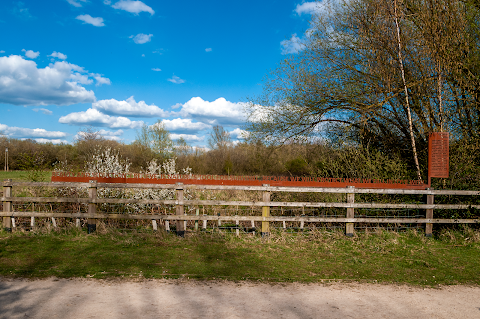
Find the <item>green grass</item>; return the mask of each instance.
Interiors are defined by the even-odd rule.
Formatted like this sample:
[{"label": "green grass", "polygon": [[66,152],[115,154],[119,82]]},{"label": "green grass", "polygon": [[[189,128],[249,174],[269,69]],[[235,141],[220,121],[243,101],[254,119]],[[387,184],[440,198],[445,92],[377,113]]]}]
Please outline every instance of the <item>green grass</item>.
[{"label": "green grass", "polygon": [[426,239],[423,235],[412,232],[400,234],[391,232],[383,232],[359,235],[353,238],[346,238],[341,232],[315,232],[309,235],[299,235],[282,233],[274,234],[266,241],[258,237],[198,233],[182,238],[162,232],[155,233],[147,231],[123,232],[107,231],[102,234],[88,235],[81,231],[71,229],[58,232],[12,233],[0,232],[0,275],[11,277],[79,277],[110,278],[114,277],[177,278],[244,280],[256,280],[276,282],[319,282],[325,280],[348,280],[364,282],[402,283],[418,285],[480,284],[480,232],[476,231],[448,231],[438,234],[436,238]]},{"label": "green grass", "polygon": [[[11,179],[15,182],[25,181],[29,181],[29,177],[35,176],[36,171],[9,171],[7,172],[2,170],[1,172],[0,170],[0,181],[3,181],[2,182],[7,179]],[[43,180],[40,181],[50,181],[51,179],[51,175],[52,175],[51,171],[47,171],[37,174],[37,176]]]}]

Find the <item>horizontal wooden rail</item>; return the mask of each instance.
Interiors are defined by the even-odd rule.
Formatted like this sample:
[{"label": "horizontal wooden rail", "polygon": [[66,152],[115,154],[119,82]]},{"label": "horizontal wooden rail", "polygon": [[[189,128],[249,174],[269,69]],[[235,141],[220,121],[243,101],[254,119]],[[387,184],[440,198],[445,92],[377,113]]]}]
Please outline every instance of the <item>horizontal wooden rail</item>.
[{"label": "horizontal wooden rail", "polygon": [[[51,218],[54,224],[54,218],[76,218],[78,226],[81,219],[87,219],[88,231],[95,231],[97,219],[113,219],[152,220],[155,226],[157,220],[164,220],[167,231],[170,221],[175,221],[177,234],[183,235],[186,221],[202,221],[205,228],[207,220],[217,221],[219,225],[224,221],[238,222],[247,220],[254,228],[254,222],[262,222],[262,236],[268,236],[270,222],[282,222],[285,229],[285,222],[299,222],[302,229],[305,222],[314,223],[345,223],[346,235],[353,235],[354,223],[381,224],[425,224],[425,235],[432,236],[432,224],[480,224],[480,219],[434,219],[434,210],[461,210],[480,209],[480,205],[464,204],[434,204],[434,196],[479,196],[480,191],[469,191],[420,189],[367,189],[350,187],[344,188],[301,187],[241,186],[209,185],[159,184],[99,183],[92,181],[88,183],[55,182],[51,183],[23,182],[14,182],[8,180],[3,182],[3,195],[0,199],[3,203],[3,210],[0,214],[5,229],[10,230],[16,217]],[[15,187],[30,187],[85,188],[85,197],[80,198],[56,197],[14,197],[11,189]],[[236,201],[188,199],[190,193],[198,190],[229,190],[263,192],[262,200],[254,201]],[[175,190],[175,199],[162,200],[125,198],[99,198],[97,192],[103,189],[127,189],[126,197],[136,189],[168,189]],[[292,192],[346,194],[346,202],[272,202],[269,195],[273,192]],[[159,215],[135,214],[121,211],[129,208],[116,207],[121,212],[111,213],[104,213],[97,211],[103,207],[98,204],[170,205],[175,207],[176,215]],[[195,207],[198,215],[200,206],[212,206],[245,208],[262,207],[262,216],[250,216],[184,215],[184,207]],[[344,217],[304,216],[271,216],[270,207],[329,208],[346,209]],[[87,212],[72,212],[34,211],[36,208],[25,208],[33,211],[15,211],[14,203],[77,203],[89,208]],[[423,218],[399,217],[363,217],[355,218],[355,209],[411,209],[422,210],[426,213]],[[355,201],[355,194],[425,195],[422,204],[410,199],[411,203],[381,203],[361,202],[359,197]]]},{"label": "horizontal wooden rail", "polygon": [[0,217],[28,217],[51,218],[84,218],[107,219],[151,220],[170,220],[174,221],[178,220],[187,221],[201,220],[222,221],[235,221],[284,222],[297,222],[302,221],[306,222],[321,223],[386,223],[399,224],[403,223],[420,224],[428,223],[467,224],[480,224],[480,219],[438,219],[416,218],[350,218],[328,217],[292,216],[272,216],[268,217],[258,216],[240,216],[236,215],[232,216],[204,215],[135,215],[126,213],[122,214],[97,213],[93,214],[85,213],[62,213],[40,212],[0,212]]},{"label": "horizontal wooden rail", "polygon": [[[97,183],[97,188],[111,188],[134,189],[173,189],[196,190],[231,190],[254,191],[283,192],[301,192],[324,193],[333,193],[346,194],[350,193],[361,194],[392,194],[415,195],[432,195],[449,196],[453,195],[472,196],[476,196],[480,195],[480,191],[450,190],[424,190],[402,189],[386,189],[334,188],[304,187],[283,187],[261,186],[235,186],[213,185],[184,185],[162,184],[153,184],[105,183]],[[64,187],[87,188],[92,184],[86,183],[52,182],[4,182],[4,186],[52,187],[59,188]]]},{"label": "horizontal wooden rail", "polygon": [[86,198],[69,198],[47,197],[2,197],[0,200],[4,201],[22,203],[38,202],[39,203],[87,203],[100,204],[104,203],[115,204],[144,204],[198,206],[233,206],[256,207],[298,207],[321,208],[360,208],[373,209],[377,208],[392,209],[468,209],[472,208],[476,209],[480,209],[480,205],[454,204],[409,204],[401,203],[397,204],[381,203],[364,203],[312,202],[274,202],[252,201],[231,201],[209,200],[157,200],[127,199],[97,198],[93,200]]}]

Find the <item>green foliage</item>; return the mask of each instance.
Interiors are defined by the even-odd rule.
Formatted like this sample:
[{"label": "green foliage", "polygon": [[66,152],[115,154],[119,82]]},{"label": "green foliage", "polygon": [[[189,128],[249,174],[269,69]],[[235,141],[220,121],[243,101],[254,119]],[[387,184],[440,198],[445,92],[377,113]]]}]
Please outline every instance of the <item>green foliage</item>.
[{"label": "green foliage", "polygon": [[28,155],[30,154],[24,153],[20,154],[21,160],[19,166],[21,170],[25,171],[26,176],[25,176],[28,181],[35,182],[41,182],[45,181],[47,175],[50,175],[45,170],[46,168],[45,157],[42,152],[36,152],[32,155]]},{"label": "green foliage", "polygon": [[308,165],[306,161],[302,158],[298,157],[299,158],[296,158],[286,162],[285,165],[286,170],[291,174],[295,176],[299,176],[308,174]]},{"label": "green foliage", "polygon": [[152,151],[163,159],[169,158],[173,155],[174,147],[174,143],[170,138],[170,134],[165,128],[164,124],[159,120],[154,124],[150,126],[144,124],[140,130],[137,134],[136,143],[137,143],[147,148],[150,148]]},{"label": "green foliage", "polygon": [[[289,55],[267,76],[263,86],[263,94],[250,101],[250,121],[248,129],[254,139],[273,144],[296,142],[315,137],[320,137],[378,150],[390,156],[400,156],[409,166],[414,161],[407,110],[411,108],[413,132],[421,167],[426,167],[428,134],[437,131],[450,131],[452,140],[476,138],[480,122],[479,83],[480,75],[480,48],[479,44],[480,24],[480,8],[475,1],[445,0],[378,1],[366,0],[332,1],[312,17],[309,33],[303,39],[301,52]],[[398,10],[400,49],[394,14]]]}]

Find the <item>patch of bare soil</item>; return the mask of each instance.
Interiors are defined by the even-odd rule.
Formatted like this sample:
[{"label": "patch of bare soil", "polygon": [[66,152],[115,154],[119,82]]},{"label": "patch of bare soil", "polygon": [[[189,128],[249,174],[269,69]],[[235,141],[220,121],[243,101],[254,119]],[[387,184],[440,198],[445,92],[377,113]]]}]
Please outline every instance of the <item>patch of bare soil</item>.
[{"label": "patch of bare soil", "polygon": [[480,286],[446,286],[438,289],[391,285],[347,283],[317,284],[299,284],[295,283],[275,284],[244,282],[240,283],[180,280],[143,280],[139,281],[79,279],[61,279],[29,280],[0,278],[0,318],[79,318],[233,318],[423,318],[480,318]]}]

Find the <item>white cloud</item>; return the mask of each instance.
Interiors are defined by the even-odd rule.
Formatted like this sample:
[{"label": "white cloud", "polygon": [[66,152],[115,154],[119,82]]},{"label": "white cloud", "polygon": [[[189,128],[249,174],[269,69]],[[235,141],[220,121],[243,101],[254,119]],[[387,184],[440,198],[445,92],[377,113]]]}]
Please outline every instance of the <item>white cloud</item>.
[{"label": "white cloud", "polygon": [[56,131],[48,131],[44,129],[38,128],[32,129],[28,128],[14,127],[10,127],[4,124],[0,124],[0,130],[7,136],[11,138],[38,138],[57,139],[66,137],[68,134],[64,132]]},{"label": "white cloud", "polygon": [[119,128],[131,128],[129,129],[140,127],[143,125],[143,121],[132,121],[125,117],[120,117],[110,116],[102,113],[95,109],[90,108],[83,112],[76,112],[63,116],[59,119],[59,123],[73,125],[90,125],[96,127],[106,127],[118,129]]},{"label": "white cloud", "polygon": [[111,0],[104,0],[103,3],[107,5],[110,5],[111,4]]},{"label": "white cloud", "polygon": [[30,14],[28,7],[27,9],[22,1],[17,1],[15,6],[11,11],[13,14],[20,18],[25,19],[30,19],[34,17]]},{"label": "white cloud", "polygon": [[351,0],[323,0],[320,2],[307,2],[300,4],[297,5],[294,11],[299,15],[306,14],[324,14],[333,9],[335,6],[343,4],[342,3],[350,1]]},{"label": "white cloud", "polygon": [[58,61],[44,68],[38,68],[36,62],[27,60],[20,56],[12,55],[8,57],[0,57],[0,103],[19,105],[68,105],[78,103],[90,103],[95,101],[95,96],[93,91],[88,91],[71,78],[84,71],[82,67],[63,61]]},{"label": "white cloud", "polygon": [[99,132],[98,130],[99,135],[106,139],[110,140],[119,141],[123,138],[120,137],[123,135],[124,131],[120,129],[121,130],[114,131],[110,131],[102,129]]},{"label": "white cloud", "polygon": [[133,117],[164,117],[169,116],[169,112],[167,112],[155,105],[148,105],[143,101],[136,102],[133,96],[132,96],[125,101],[120,101],[113,99],[105,100],[101,100],[94,103],[92,105],[93,108],[102,112],[103,113],[111,115],[121,115]]},{"label": "white cloud", "polygon": [[189,132],[191,133],[200,131],[208,129],[209,129],[213,126],[200,122],[197,122],[193,123],[191,119],[186,119],[176,118],[178,119],[168,120],[161,120],[164,125],[165,129],[172,132]]},{"label": "white cloud", "polygon": [[170,134],[169,137],[173,140],[177,140],[181,138],[182,138],[187,142],[198,142],[203,141],[203,137],[200,137],[196,135],[186,134]]},{"label": "white cloud", "polygon": [[6,52],[4,50],[0,50],[0,54],[2,54]]},{"label": "white cloud", "polygon": [[59,139],[51,139],[39,138],[35,138],[37,139],[33,139],[38,143],[44,143],[61,144],[68,144],[68,141]]},{"label": "white cloud", "polygon": [[[111,131],[102,129],[98,131],[95,132],[97,133],[102,137],[106,139],[111,140],[120,141],[121,139],[120,135],[123,135],[124,131],[120,129],[115,131]],[[82,131],[80,131],[74,136],[74,140],[79,140],[85,138],[85,135],[89,133]]]},{"label": "white cloud", "polygon": [[101,86],[103,84],[110,85],[111,83],[110,79],[104,77],[100,74],[90,73],[89,75],[93,77],[96,81],[96,86]]},{"label": "white cloud", "polygon": [[28,50],[22,49],[22,52],[25,52],[25,56],[31,59],[35,59],[41,54],[37,51],[38,52],[31,51],[33,50]]},{"label": "white cloud", "polygon": [[51,115],[53,112],[47,109],[43,108],[35,108],[31,110],[34,110],[32,111],[38,112],[42,112],[42,113],[47,115]]},{"label": "white cloud", "polygon": [[173,75],[172,78],[168,79],[167,80],[171,82],[176,84],[180,84],[185,83],[185,80],[184,80],[177,76]]},{"label": "white cloud", "polygon": [[80,15],[76,17],[76,19],[80,20],[87,24],[90,24],[94,26],[99,27],[105,26],[103,18],[99,17],[93,17],[88,14],[84,14],[86,15]]},{"label": "white cloud", "polygon": [[80,83],[81,84],[88,85],[93,83],[93,79],[89,78],[89,76],[85,74],[82,74],[77,72],[71,74],[70,79],[74,82]]},{"label": "white cloud", "polygon": [[86,3],[88,1],[86,0],[67,0],[68,3],[76,7],[82,7],[82,4],[80,2]]},{"label": "white cloud", "polygon": [[305,46],[302,42],[304,41],[296,35],[298,34],[293,34],[291,38],[288,40],[284,40],[281,42],[282,50],[281,54],[288,54],[297,53],[301,51],[305,48]]},{"label": "white cloud", "polygon": [[159,72],[162,70],[159,68],[152,68],[153,71]]},{"label": "white cloud", "polygon": [[306,14],[313,14],[318,11],[321,6],[320,5],[318,2],[305,2],[305,3],[297,5],[294,11],[299,15]]},{"label": "white cloud", "polygon": [[211,52],[212,50],[212,48],[207,48],[206,47],[205,52]]},{"label": "white cloud", "polygon": [[199,97],[194,97],[184,104],[179,112],[182,117],[199,119],[212,125],[217,124],[225,125],[236,124],[244,124],[246,119],[245,108],[245,103],[235,103],[228,101],[224,98],[219,98],[212,102],[206,101]]},{"label": "white cloud", "polygon": [[63,54],[59,52],[54,51],[50,56],[49,54],[49,56],[58,58],[62,60],[66,60],[67,59],[67,55]]},{"label": "white cloud", "polygon": [[147,5],[140,1],[122,0],[113,5],[112,7],[116,9],[124,10],[137,15],[141,12],[147,12],[151,14],[152,15],[155,13],[153,9]]},{"label": "white cloud", "polygon": [[243,130],[239,128],[237,128],[232,131],[229,132],[230,136],[239,139],[244,139],[248,137],[249,133],[248,131]]},{"label": "white cloud", "polygon": [[146,34],[140,33],[135,36],[131,36],[129,37],[134,39],[132,40],[137,44],[143,44],[151,41],[151,37],[153,37],[153,34]]}]

